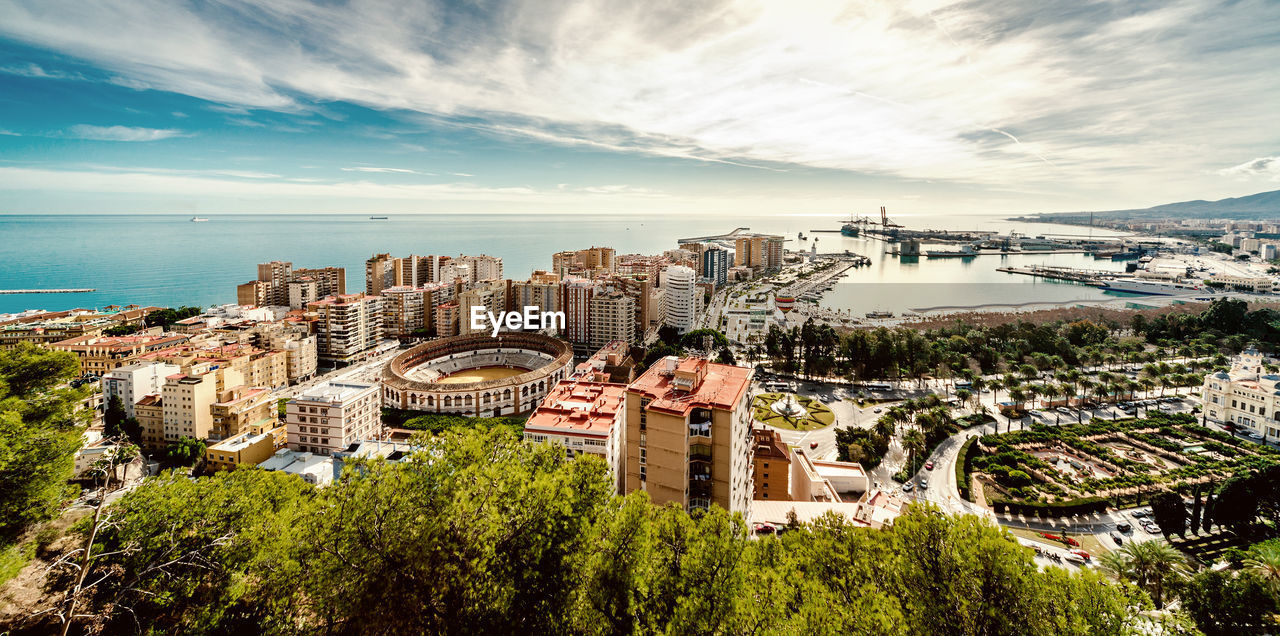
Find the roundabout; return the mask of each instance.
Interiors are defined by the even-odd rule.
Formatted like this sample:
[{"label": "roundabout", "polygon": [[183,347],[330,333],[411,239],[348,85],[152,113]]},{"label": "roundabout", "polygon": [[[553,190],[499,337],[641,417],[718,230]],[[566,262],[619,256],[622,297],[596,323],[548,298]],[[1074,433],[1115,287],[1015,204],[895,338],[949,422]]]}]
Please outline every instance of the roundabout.
[{"label": "roundabout", "polygon": [[789,393],[764,393],[754,397],[752,401],[752,412],[754,419],[769,426],[785,430],[808,431],[824,428],[834,423],[835,415],[828,406],[817,400]]}]

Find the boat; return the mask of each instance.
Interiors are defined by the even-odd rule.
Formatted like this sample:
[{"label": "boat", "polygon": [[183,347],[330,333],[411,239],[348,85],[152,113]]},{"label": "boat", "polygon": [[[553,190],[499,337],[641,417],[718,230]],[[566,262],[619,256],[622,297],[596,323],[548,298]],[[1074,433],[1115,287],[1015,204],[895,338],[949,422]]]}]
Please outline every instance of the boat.
[{"label": "boat", "polygon": [[977,252],[972,245],[963,245],[960,250],[927,250],[926,255],[930,258],[938,258],[957,257],[964,258],[977,256]]},{"label": "boat", "polygon": [[873,311],[866,314],[866,318],[871,319],[893,318],[895,313],[888,311]]},{"label": "boat", "polygon": [[196,216],[190,219],[191,222],[207,222],[209,219]]},{"label": "boat", "polygon": [[1201,287],[1175,283],[1155,281],[1109,279],[1100,281],[1095,285],[1104,291],[1110,291],[1141,295],[1180,295],[1200,291]]},{"label": "boat", "polygon": [[852,223],[844,223],[841,228],[841,235],[849,237],[859,237],[859,227]]},{"label": "boat", "polygon": [[371,216],[370,219],[373,220],[386,220],[390,217],[384,216]]}]

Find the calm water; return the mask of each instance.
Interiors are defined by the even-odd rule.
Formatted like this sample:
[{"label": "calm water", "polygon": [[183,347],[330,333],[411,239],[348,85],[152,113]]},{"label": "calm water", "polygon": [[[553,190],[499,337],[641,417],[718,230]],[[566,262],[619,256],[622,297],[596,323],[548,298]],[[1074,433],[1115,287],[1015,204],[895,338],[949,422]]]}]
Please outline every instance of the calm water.
[{"label": "calm water", "polygon": [[[364,260],[372,254],[489,254],[503,257],[506,276],[519,279],[535,269],[549,269],[552,252],[607,244],[622,253],[657,253],[676,247],[677,238],[725,233],[736,227],[787,235],[789,249],[809,247],[795,239],[798,231],[819,239],[819,252],[850,250],[871,256],[874,266],[851,271],[822,304],[858,312],[1003,302],[1102,298],[1100,291],[1079,285],[1038,282],[1028,277],[995,272],[1001,264],[1045,263],[1112,270],[1123,266],[1081,255],[984,256],[973,259],[924,259],[909,263],[884,254],[884,242],[846,238],[834,233],[813,233],[812,229],[838,229],[842,219],[830,216],[721,217],[534,215],[393,215],[387,220],[370,220],[367,215],[261,215],[211,216],[208,223],[192,223],[189,216],[123,215],[0,215],[0,288],[97,288],[94,293],[72,294],[0,295],[0,314],[39,307],[52,310],[113,304],[204,305],[234,302],[236,285],[255,278],[257,262],[291,260],[295,267],[346,266],[348,290],[363,289]],[[899,217],[897,221],[914,228],[1016,230],[1031,234],[1086,234],[1084,227],[1010,223],[997,217]]]}]

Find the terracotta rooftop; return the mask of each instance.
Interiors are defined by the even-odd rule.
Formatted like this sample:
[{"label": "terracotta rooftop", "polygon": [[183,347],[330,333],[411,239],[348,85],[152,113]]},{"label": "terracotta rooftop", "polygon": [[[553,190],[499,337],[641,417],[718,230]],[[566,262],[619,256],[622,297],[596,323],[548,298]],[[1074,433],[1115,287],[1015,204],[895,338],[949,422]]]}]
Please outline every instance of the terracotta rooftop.
[{"label": "terracotta rooftop", "polygon": [[753,371],[749,368],[710,362],[704,359],[691,357],[679,360],[672,355],[656,362],[639,378],[628,387],[628,391],[651,398],[649,408],[683,415],[695,407],[733,410],[748,388]]},{"label": "terracotta rooftop", "polygon": [[625,409],[624,400],[628,385],[578,380],[564,380],[554,386],[542,403],[526,421],[525,431],[542,431],[607,437],[620,414]]}]

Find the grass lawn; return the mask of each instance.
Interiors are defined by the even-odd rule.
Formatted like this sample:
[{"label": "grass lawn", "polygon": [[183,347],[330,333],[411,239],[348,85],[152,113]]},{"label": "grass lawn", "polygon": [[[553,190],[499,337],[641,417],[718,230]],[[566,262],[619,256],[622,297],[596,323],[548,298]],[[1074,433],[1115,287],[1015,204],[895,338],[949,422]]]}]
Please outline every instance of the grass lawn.
[{"label": "grass lawn", "polygon": [[796,402],[806,410],[806,415],[797,418],[781,415],[772,409],[772,405],[785,397],[787,393],[765,393],[755,397],[752,402],[752,412],[755,419],[770,426],[791,430],[806,431],[824,428],[834,423],[835,417],[830,408],[816,400],[797,395],[795,396]]}]

